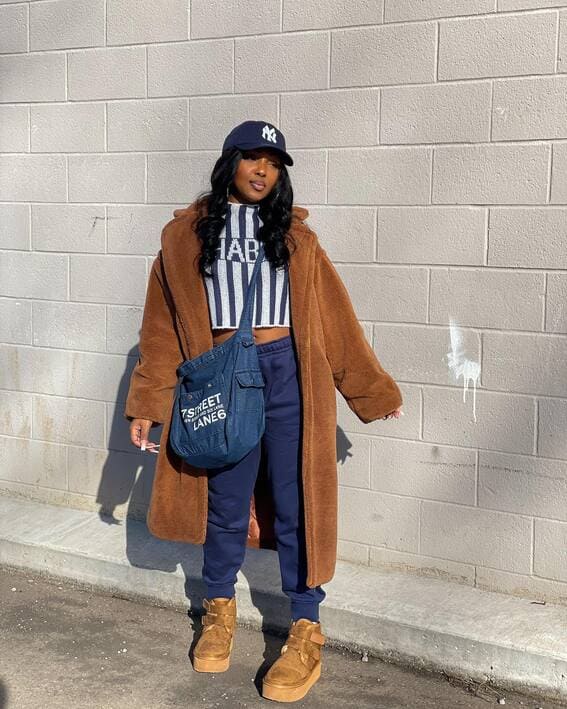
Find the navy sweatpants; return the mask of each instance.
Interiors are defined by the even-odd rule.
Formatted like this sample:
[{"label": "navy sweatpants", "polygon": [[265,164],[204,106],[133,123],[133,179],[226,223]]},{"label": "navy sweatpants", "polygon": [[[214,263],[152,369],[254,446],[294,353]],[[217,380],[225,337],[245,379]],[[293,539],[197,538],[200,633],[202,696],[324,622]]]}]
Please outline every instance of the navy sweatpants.
[{"label": "navy sweatpants", "polygon": [[235,596],[236,575],[244,560],[249,523],[250,503],[258,472],[262,447],[266,456],[267,475],[273,499],[275,514],[274,528],[282,582],[282,591],[290,598],[292,621],[302,617],[315,621],[319,621],[319,603],[327,596],[320,585],[310,589],[305,584],[307,571],[301,468],[301,402],[295,349],[292,337],[288,336],[257,345],[260,367],[266,384],[264,390],[266,426],[262,440],[243,459],[234,464],[208,470],[208,518],[202,572],[207,598]]}]

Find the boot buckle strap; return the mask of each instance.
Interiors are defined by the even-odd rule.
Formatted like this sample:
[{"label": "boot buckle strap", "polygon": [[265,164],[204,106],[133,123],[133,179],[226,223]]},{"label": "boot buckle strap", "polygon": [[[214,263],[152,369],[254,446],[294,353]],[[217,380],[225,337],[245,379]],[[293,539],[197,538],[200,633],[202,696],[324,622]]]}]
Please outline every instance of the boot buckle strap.
[{"label": "boot buckle strap", "polygon": [[299,640],[306,641],[310,641],[322,646],[325,642],[326,637],[317,631],[313,631],[309,637],[303,637],[292,632],[289,635],[289,637],[297,638]]},{"label": "boot buckle strap", "polygon": [[[290,634],[286,642],[286,645],[295,649],[302,653],[307,654],[313,651],[313,647],[308,644],[311,639],[307,638],[303,638],[292,634]],[[323,645],[324,641],[324,638],[322,643],[317,638],[314,642],[319,645]]]}]

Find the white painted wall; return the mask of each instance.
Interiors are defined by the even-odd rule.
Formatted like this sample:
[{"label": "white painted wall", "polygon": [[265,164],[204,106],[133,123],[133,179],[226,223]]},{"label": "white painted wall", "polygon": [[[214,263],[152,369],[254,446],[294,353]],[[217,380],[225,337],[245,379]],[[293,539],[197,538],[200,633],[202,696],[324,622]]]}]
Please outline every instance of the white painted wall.
[{"label": "white painted wall", "polygon": [[403,388],[405,417],[362,425],[338,394],[341,501],[339,556],[359,562],[449,577],[468,584],[567,603],[567,3],[550,0],[275,0],[223,2],[219,0],[0,0],[0,489],[7,493],[78,507],[143,514],[151,486],[153,458],[132,448],[122,410],[136,351],[149,265],[158,249],[161,226],[204,187],[225,135],[236,123],[249,118],[269,120],[282,128],[297,164],[290,168],[297,202],[310,210],[309,222],[335,262],[378,357]]}]

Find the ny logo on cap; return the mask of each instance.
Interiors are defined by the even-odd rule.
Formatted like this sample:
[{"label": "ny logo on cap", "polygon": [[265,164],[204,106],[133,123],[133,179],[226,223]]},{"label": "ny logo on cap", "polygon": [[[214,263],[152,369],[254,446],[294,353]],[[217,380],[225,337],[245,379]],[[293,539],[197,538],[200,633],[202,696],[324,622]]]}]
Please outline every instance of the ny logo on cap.
[{"label": "ny logo on cap", "polygon": [[271,128],[269,127],[271,126],[265,125],[262,132],[262,136],[265,140],[270,141],[276,143],[276,135],[275,128]]}]

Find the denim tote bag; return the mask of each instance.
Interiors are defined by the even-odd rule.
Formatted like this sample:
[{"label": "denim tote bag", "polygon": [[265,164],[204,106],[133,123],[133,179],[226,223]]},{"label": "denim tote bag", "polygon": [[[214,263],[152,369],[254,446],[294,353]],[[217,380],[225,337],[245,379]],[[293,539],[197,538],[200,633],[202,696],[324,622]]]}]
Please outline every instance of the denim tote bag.
[{"label": "denim tote bag", "polygon": [[260,367],[252,330],[252,315],[256,281],[264,255],[263,245],[261,242],[248,289],[238,328],[235,334],[213,348],[192,359],[184,361],[176,370],[178,378],[169,436],[171,446],[175,453],[193,466],[213,468],[237,462],[256,446],[265,430],[264,380]]}]

